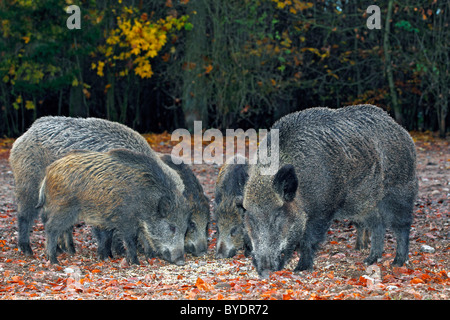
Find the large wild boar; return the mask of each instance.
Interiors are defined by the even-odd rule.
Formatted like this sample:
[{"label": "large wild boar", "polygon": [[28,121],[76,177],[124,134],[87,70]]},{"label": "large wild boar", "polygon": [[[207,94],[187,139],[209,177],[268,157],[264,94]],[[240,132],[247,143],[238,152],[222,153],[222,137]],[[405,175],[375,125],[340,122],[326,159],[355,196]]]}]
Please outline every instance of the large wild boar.
[{"label": "large wild boar", "polygon": [[290,114],[276,121],[266,139],[270,139],[274,129],[279,131],[279,171],[272,175],[261,175],[262,163],[251,166],[244,192],[243,206],[245,210],[244,220],[252,243],[253,262],[260,276],[268,276],[270,271],[281,270],[296,248],[301,256],[295,271],[311,269],[315,252],[335,217],[345,217],[357,223],[358,227],[367,228],[371,235],[371,246],[369,255],[364,261],[370,265],[381,259],[386,226],[393,229],[398,244],[393,265],[403,265],[408,258],[409,237],[414,202],[418,189],[415,146],[409,134],[380,108],[369,105],[357,105],[334,110],[326,108],[314,108]]},{"label": "large wild boar", "polygon": [[245,255],[249,255],[251,248],[250,242],[243,223],[243,211],[241,206],[244,188],[247,178],[248,162],[246,158],[238,154],[225,163],[220,170],[216,183],[215,194],[215,198],[214,219],[216,223],[217,233],[216,258],[229,258],[234,256],[238,250],[244,248]]},{"label": "large wild boar", "polygon": [[[117,149],[104,153],[89,151],[74,151],[49,165],[39,191],[39,201],[36,207],[42,209],[42,218],[47,236],[46,249],[51,263],[57,263],[57,239],[80,220],[105,232],[116,231],[122,237],[129,263],[139,264],[136,249],[138,234],[144,238],[146,256],[158,256],[172,263],[184,264],[184,238],[190,216],[185,214],[186,200],[153,157],[123,149]],[[104,260],[109,253],[104,250],[109,246],[102,241],[108,241],[109,237],[99,238],[98,254]]]},{"label": "large wild boar", "polygon": [[[27,255],[32,255],[29,236],[33,224],[38,212],[35,207],[38,200],[39,185],[44,177],[46,167],[56,160],[64,156],[71,150],[77,150],[108,151],[112,149],[124,148],[153,157],[161,168],[167,173],[169,178],[174,181],[178,188],[183,192],[183,183],[177,174],[162,162],[146,141],[140,134],[124,125],[106,120],[95,118],[79,118],[47,116],[37,119],[25,133],[14,142],[9,159],[13,171],[15,182],[15,191],[18,208],[18,245],[20,250]],[[73,252],[72,239],[65,239],[64,243],[68,243],[68,251]],[[71,231],[66,234],[71,236]]]}]

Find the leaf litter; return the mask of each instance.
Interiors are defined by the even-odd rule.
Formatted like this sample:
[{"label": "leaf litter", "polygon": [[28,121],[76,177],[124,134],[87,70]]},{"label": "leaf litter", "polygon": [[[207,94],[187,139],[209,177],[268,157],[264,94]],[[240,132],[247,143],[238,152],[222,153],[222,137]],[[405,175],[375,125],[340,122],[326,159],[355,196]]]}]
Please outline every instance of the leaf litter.
[{"label": "leaf litter", "polygon": [[[185,266],[176,266],[156,258],[145,261],[144,256],[140,256],[141,265],[130,267],[122,257],[100,262],[96,256],[96,243],[89,227],[80,222],[74,229],[74,239],[77,252],[73,255],[61,254],[60,265],[50,265],[44,255],[45,237],[42,223],[37,219],[30,237],[34,253],[33,257],[26,257],[17,250],[17,209],[14,196],[14,183],[11,169],[7,160],[13,139],[0,139],[0,299],[102,299],[107,300],[130,299],[241,299],[314,300],[405,299],[420,300],[424,299],[445,300],[450,299],[450,224],[449,201],[450,192],[449,175],[450,166],[449,139],[443,140],[430,133],[412,133],[417,149],[418,156],[419,196],[416,202],[410,237],[410,252],[408,264],[402,267],[391,267],[395,252],[395,239],[388,229],[385,241],[385,249],[382,261],[375,265],[367,266],[362,262],[369,250],[355,251],[356,229],[349,221],[335,221],[330,229],[326,240],[318,251],[312,272],[293,273],[298,257],[297,252],[284,270],[272,273],[269,279],[259,279],[250,258],[246,258],[241,250],[235,257],[226,259],[215,259],[216,230],[213,222],[209,231],[209,243],[207,256],[197,257],[187,254]],[[218,165],[192,165],[193,170],[211,201],[211,210]],[[157,152],[169,153],[176,142],[170,141],[170,133],[143,135]]]}]

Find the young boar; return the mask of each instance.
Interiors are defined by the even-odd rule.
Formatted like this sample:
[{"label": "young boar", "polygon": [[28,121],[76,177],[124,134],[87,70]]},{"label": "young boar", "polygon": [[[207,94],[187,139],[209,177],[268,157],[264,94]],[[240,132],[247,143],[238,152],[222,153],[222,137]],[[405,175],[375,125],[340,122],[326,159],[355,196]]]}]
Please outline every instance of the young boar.
[{"label": "young boar", "polygon": [[381,259],[386,226],[393,229],[398,244],[393,265],[403,265],[408,258],[409,235],[414,203],[418,188],[415,146],[409,134],[380,108],[369,105],[357,105],[334,110],[326,108],[314,108],[290,114],[277,121],[272,127],[267,139],[271,139],[273,130],[279,130],[279,171],[272,175],[261,175],[262,163],[251,166],[244,192],[243,206],[245,210],[244,219],[253,248],[253,261],[259,275],[265,277],[272,271],[281,270],[297,248],[301,256],[295,271],[311,269],[315,252],[335,217],[345,217],[356,222],[359,227],[367,228],[371,236],[370,254],[364,261],[370,265]]},{"label": "young boar", "polygon": [[207,196],[206,196],[200,183],[190,168],[185,163],[177,164],[173,163],[171,155],[165,155],[161,154],[159,155],[163,162],[176,171],[179,175],[184,185],[184,190],[183,194],[187,200],[189,208],[192,213],[185,238],[185,248],[186,252],[191,253],[196,256],[200,256],[206,254],[207,250],[207,243],[209,219],[210,219],[209,200]]},{"label": "young boar", "polygon": [[[56,250],[58,237],[80,220],[103,231],[103,235],[115,230],[122,237],[129,263],[139,264],[136,248],[138,235],[143,235],[147,257],[157,255],[170,262],[180,265],[184,263],[184,238],[190,216],[185,213],[186,202],[174,183],[162,169],[153,157],[123,149],[117,149],[104,153],[89,151],[75,151],[54,162],[47,168],[45,177],[40,188],[37,208],[42,208],[42,217],[47,238],[46,248],[49,259],[52,263],[57,263]],[[111,239],[111,235],[99,238],[99,256],[104,259],[109,254],[103,250],[109,246],[101,241]]]},{"label": "young boar", "polygon": [[247,257],[251,250],[250,242],[243,223],[243,213],[242,206],[238,205],[242,200],[244,188],[247,178],[248,162],[246,158],[240,155],[236,155],[227,163],[222,166],[217,179],[215,193],[215,200],[214,219],[216,223],[217,231],[216,258],[229,258],[234,256],[239,249],[244,248],[244,253]]},{"label": "young boar", "polygon": [[[124,125],[106,120],[95,118],[85,118],[55,117],[49,116],[40,118],[20,137],[14,142],[9,159],[15,179],[15,191],[18,208],[18,245],[20,250],[27,255],[32,255],[29,237],[34,220],[37,216],[37,211],[35,207],[38,201],[39,185],[44,177],[46,167],[56,160],[66,155],[69,151],[78,149],[105,152],[112,149],[123,148],[147,155],[154,158],[160,167],[167,173],[169,178],[175,182],[182,193],[183,183],[176,173],[162,162],[146,141],[140,134]],[[64,242],[69,242],[68,249],[74,248],[70,238]]]}]

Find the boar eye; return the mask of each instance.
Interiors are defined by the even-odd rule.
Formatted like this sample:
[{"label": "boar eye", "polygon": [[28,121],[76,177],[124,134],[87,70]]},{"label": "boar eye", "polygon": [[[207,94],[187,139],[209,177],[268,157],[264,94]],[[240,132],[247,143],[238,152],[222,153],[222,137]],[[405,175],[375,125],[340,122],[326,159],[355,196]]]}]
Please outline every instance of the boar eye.
[{"label": "boar eye", "polygon": [[230,234],[233,238],[237,233],[238,231],[238,227],[236,226],[234,227],[230,230]]},{"label": "boar eye", "polygon": [[196,228],[196,226],[195,222],[191,221],[190,222],[188,228],[188,229],[192,229],[191,230]]},{"label": "boar eye", "polygon": [[176,226],[175,226],[172,224],[170,224],[169,227],[170,232],[173,234],[174,234],[176,230]]},{"label": "boar eye", "polygon": [[241,203],[236,203],[236,207],[241,210],[243,210],[244,214],[247,210],[243,207],[243,204]]}]

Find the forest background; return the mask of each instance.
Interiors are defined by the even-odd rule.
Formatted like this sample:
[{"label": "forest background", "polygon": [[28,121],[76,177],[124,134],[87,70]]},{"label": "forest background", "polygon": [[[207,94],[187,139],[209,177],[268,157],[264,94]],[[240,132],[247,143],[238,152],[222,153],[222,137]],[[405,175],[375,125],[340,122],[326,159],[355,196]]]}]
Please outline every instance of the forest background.
[{"label": "forest background", "polygon": [[[192,120],[203,120],[203,127],[230,128],[267,128],[276,120],[287,113],[312,107],[325,106],[333,108],[362,103],[375,104],[385,109],[408,130],[439,130],[440,137],[444,137],[449,128],[450,2],[437,0],[377,1],[322,0],[311,2],[291,0],[84,0],[0,0],[0,136],[16,137],[26,130],[35,119],[45,115],[92,116],[121,122],[141,132],[162,132],[184,127],[191,128]],[[66,23],[70,15],[65,10],[71,3],[79,6],[81,14],[81,29],[68,29]],[[366,11],[371,4],[380,7],[381,29],[369,29],[366,22],[372,15]]]}]

